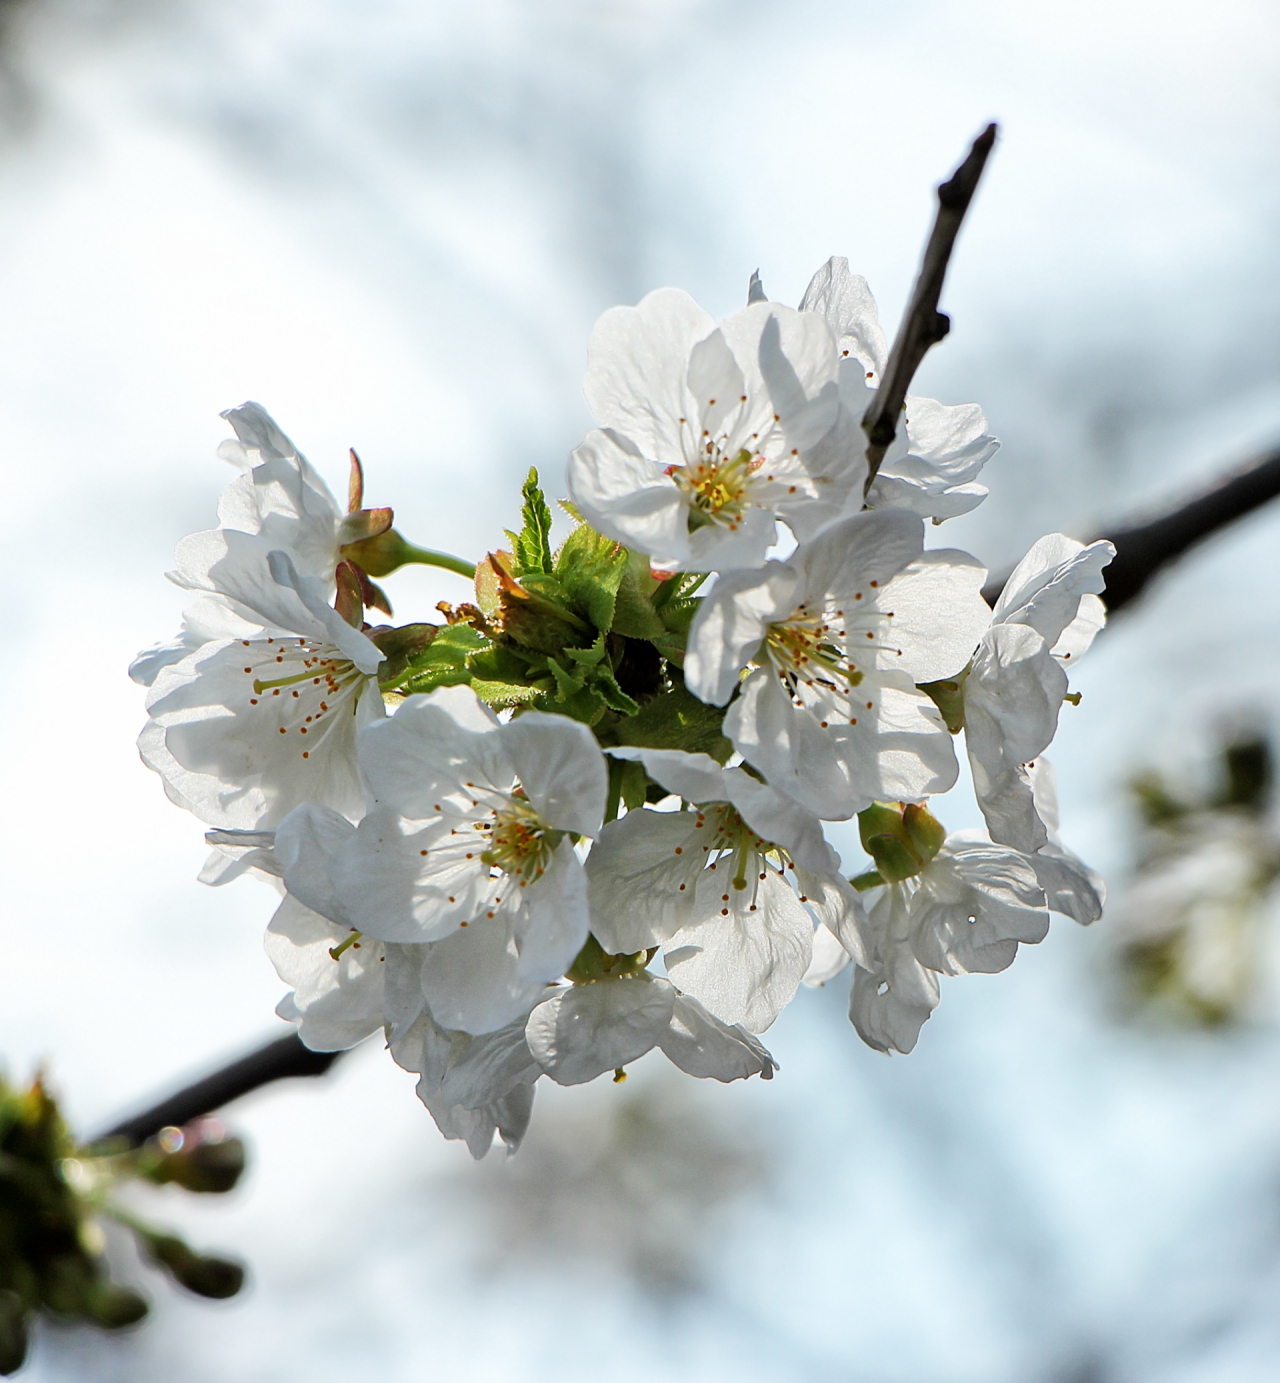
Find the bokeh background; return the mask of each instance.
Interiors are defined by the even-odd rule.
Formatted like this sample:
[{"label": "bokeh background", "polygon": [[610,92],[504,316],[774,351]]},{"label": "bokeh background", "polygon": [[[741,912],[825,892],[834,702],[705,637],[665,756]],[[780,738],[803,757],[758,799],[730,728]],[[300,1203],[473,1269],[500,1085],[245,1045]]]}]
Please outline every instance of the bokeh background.
[{"label": "bokeh background", "polygon": [[[531,463],[560,494],[564,457],[590,423],[579,391],[586,338],[599,311],[674,282],[721,315],[742,304],[752,269],[786,302],[832,252],[868,277],[891,324],[907,295],[939,181],[991,117],[1003,136],[961,240],[944,299],[955,329],[921,371],[920,392],[982,403],[1005,448],[988,468],[991,500],[940,535],[1002,569],[1044,530],[1090,536],[1280,439],[1280,16],[1269,0],[1080,0],[1067,8],[997,0],[467,0],[9,0],[0,10],[0,442],[4,455],[0,844],[0,1053],[16,1077],[44,1060],[76,1123],[89,1133],[173,1083],[274,1034],[280,986],[260,950],[273,896],[255,884],[201,887],[202,837],[135,757],[143,697],[124,672],[133,653],[175,629],[183,597],[161,579],[178,537],[210,525],[227,470],[214,456],[224,407],[257,398],[338,487],[351,444],[366,461],[368,494],[416,541],[477,557],[516,516],[518,481]],[[1265,930],[1242,1020],[1212,1033],[1141,1021],[1115,1000],[1115,946],[1105,920],[1089,933],[1062,921],[1006,975],[950,981],[914,1055],[890,1061],[862,1048],[845,1019],[843,985],[801,995],[768,1036],[783,1069],[773,1084],[708,1089],[643,1062],[627,1085],[540,1093],[533,1135],[517,1159],[476,1165],[437,1134],[404,1075],[371,1043],[322,1079],[263,1091],[227,1112],[255,1158],[243,1189],[209,1207],[154,1192],[149,1209],[252,1264],[252,1290],[226,1305],[184,1299],[154,1279],[154,1318],[130,1336],[46,1328],[27,1376],[45,1383],[612,1379],[1219,1383],[1280,1377],[1280,1031]],[[1262,512],[1192,555],[1107,631],[1079,672],[1056,746],[1066,840],[1124,891],[1137,847],[1126,782],[1141,767],[1204,782],[1220,738],[1238,723],[1270,725],[1280,690],[1280,508]],[[413,568],[388,584],[404,617],[465,596],[458,578]],[[974,825],[960,794],[940,810],[950,826]]]}]

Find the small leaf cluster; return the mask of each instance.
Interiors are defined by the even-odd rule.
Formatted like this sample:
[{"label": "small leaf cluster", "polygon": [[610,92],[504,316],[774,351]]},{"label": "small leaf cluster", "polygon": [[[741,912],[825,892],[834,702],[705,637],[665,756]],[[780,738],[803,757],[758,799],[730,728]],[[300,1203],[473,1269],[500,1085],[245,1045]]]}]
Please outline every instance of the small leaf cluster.
[{"label": "small leaf cluster", "polygon": [[217,1132],[166,1130],[163,1136],[134,1150],[107,1143],[89,1149],[77,1146],[43,1080],[38,1077],[23,1091],[0,1078],[0,1375],[16,1373],[26,1358],[30,1325],[37,1313],[61,1320],[80,1320],[111,1331],[133,1325],[147,1315],[148,1303],[138,1291],[113,1279],[99,1219],[113,1219],[131,1231],[144,1255],[188,1289],[207,1297],[233,1296],[243,1283],[244,1271],[237,1263],[195,1252],[178,1237],[158,1231],[114,1203],[113,1192],[124,1181],[142,1179],[157,1184],[172,1183],[197,1192],[225,1192],[234,1186],[244,1166],[244,1145]]},{"label": "small leaf cluster", "polygon": [[375,629],[369,633],[387,657],[379,673],[383,693],[410,695],[466,682],[494,709],[533,709],[567,715],[590,726],[603,745],[623,744],[706,752],[724,763],[732,749],[722,732],[723,709],[705,705],[686,690],[681,670],[688,633],[699,604],[700,574],[654,574],[646,558],[594,530],[565,504],[576,526],[558,550],[552,545],[552,512],[532,468],[522,490],[522,526],[507,532],[510,548],[492,553],[476,569],[476,604],[442,607],[447,623]]}]

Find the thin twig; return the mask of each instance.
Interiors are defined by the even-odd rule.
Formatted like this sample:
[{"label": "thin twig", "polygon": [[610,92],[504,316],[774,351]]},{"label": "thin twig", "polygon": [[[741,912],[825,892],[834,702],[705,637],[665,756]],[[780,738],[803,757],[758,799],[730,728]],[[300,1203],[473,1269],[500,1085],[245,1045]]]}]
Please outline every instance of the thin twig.
[{"label": "thin twig", "polygon": [[182,1088],[143,1112],[116,1124],[93,1141],[109,1138],[124,1138],[132,1147],[140,1144],[166,1127],[183,1125],[265,1085],[284,1078],[314,1076],[324,1074],[343,1052],[315,1052],[304,1046],[296,1034],[292,1033],[268,1043],[247,1055]]},{"label": "thin twig", "polygon": [[870,489],[882,461],[895,436],[898,422],[912,379],[929,348],[948,335],[951,320],[937,308],[953,245],[995,140],[997,127],[993,122],[974,142],[970,152],[951,178],[937,188],[939,207],[910,303],[899,328],[878,389],[861,423],[868,437],[866,490]]},{"label": "thin twig", "polygon": [[[1214,483],[1195,497],[1146,522],[1116,527],[1096,536],[1108,538],[1117,548],[1117,555],[1103,573],[1107,585],[1102,598],[1111,614],[1134,601],[1161,570],[1220,530],[1280,495],[1280,446]],[[1008,578],[1008,573],[988,583],[983,594],[993,606]]]}]

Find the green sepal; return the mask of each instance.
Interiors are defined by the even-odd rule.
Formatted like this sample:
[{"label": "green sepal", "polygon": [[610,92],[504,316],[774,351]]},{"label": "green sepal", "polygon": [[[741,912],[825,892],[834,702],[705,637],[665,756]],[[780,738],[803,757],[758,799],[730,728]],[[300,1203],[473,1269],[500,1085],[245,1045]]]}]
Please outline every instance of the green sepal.
[{"label": "green sepal", "polygon": [[884,833],[894,835],[906,845],[905,832],[902,819],[901,810],[898,806],[874,801],[870,806],[858,814],[859,835],[863,847],[870,853],[869,841],[871,837]]},{"label": "green sepal", "polygon": [[589,983],[596,980],[635,977],[652,978],[644,974],[645,967],[657,948],[630,954],[615,955],[605,952],[593,934],[589,934],[586,942],[565,976],[575,983]]},{"label": "green sepal", "polygon": [[608,632],[613,628],[618,591],[628,566],[629,552],[619,544],[599,533],[586,524],[581,524],[567,539],[556,556],[554,572],[565,593],[577,611],[585,615],[599,631]]},{"label": "green sepal", "polygon": [[885,878],[876,870],[870,870],[858,875],[849,881],[857,892],[865,892],[877,887],[885,886],[886,882]]},{"label": "green sepal", "polygon": [[969,669],[967,668],[955,678],[916,685],[917,689],[927,695],[937,707],[949,732],[955,736],[964,728],[964,703],[963,688]]},{"label": "green sepal", "polygon": [[534,573],[551,573],[553,569],[551,542],[551,512],[541,489],[536,468],[531,467],[522,489],[524,501],[522,508],[523,527],[519,535],[507,531],[512,543],[514,575],[521,577]]},{"label": "green sepal", "polygon": [[473,678],[467,662],[471,656],[490,646],[489,641],[470,625],[456,624],[441,628],[422,652],[410,660],[396,688],[407,695],[429,692],[438,687],[469,683]]},{"label": "green sepal", "polygon": [[896,835],[876,834],[864,840],[864,846],[875,861],[878,871],[886,881],[897,882],[912,877],[921,871],[921,862],[914,854]]},{"label": "green sepal", "polygon": [[945,826],[922,804],[909,804],[903,808],[903,824],[912,849],[919,859],[926,864],[934,858],[945,842],[947,832]]}]

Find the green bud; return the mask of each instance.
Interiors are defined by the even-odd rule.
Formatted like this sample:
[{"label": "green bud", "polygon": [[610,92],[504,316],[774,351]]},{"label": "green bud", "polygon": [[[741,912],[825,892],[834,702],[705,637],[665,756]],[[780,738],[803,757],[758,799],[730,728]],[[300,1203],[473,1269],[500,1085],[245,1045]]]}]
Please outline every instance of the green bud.
[{"label": "green bud", "polygon": [[862,846],[871,854],[869,841],[872,837],[883,834],[897,836],[905,845],[906,839],[900,806],[876,802],[857,815]]},{"label": "green bud", "polygon": [[235,1186],[246,1165],[245,1147],[241,1139],[230,1138],[215,1142],[195,1142],[192,1146],[163,1156],[148,1174],[149,1179],[158,1184],[175,1183],[190,1191],[201,1193],[226,1193]]},{"label": "green bud", "polygon": [[886,881],[897,882],[918,874],[922,867],[921,861],[898,837],[880,833],[865,840],[864,845],[875,861],[878,871]]},{"label": "green bud", "polygon": [[21,1297],[15,1292],[8,1290],[0,1290],[0,1375],[8,1376],[16,1372],[25,1361],[28,1345],[28,1338],[26,1321],[27,1311]]},{"label": "green bud", "polygon": [[225,1299],[239,1293],[244,1281],[244,1268],[238,1264],[225,1259],[197,1254],[181,1239],[174,1235],[146,1234],[141,1237],[149,1257],[169,1271],[178,1282],[192,1292],[208,1298]]},{"label": "green bud", "polygon": [[149,1308],[147,1301],[135,1290],[114,1283],[104,1278],[96,1281],[90,1291],[85,1314],[97,1324],[108,1330],[122,1329],[135,1324],[147,1315]]},{"label": "green bud", "polygon": [[926,864],[936,856],[946,839],[946,829],[924,805],[910,804],[903,809],[903,821],[907,836],[912,848],[921,861]]}]

